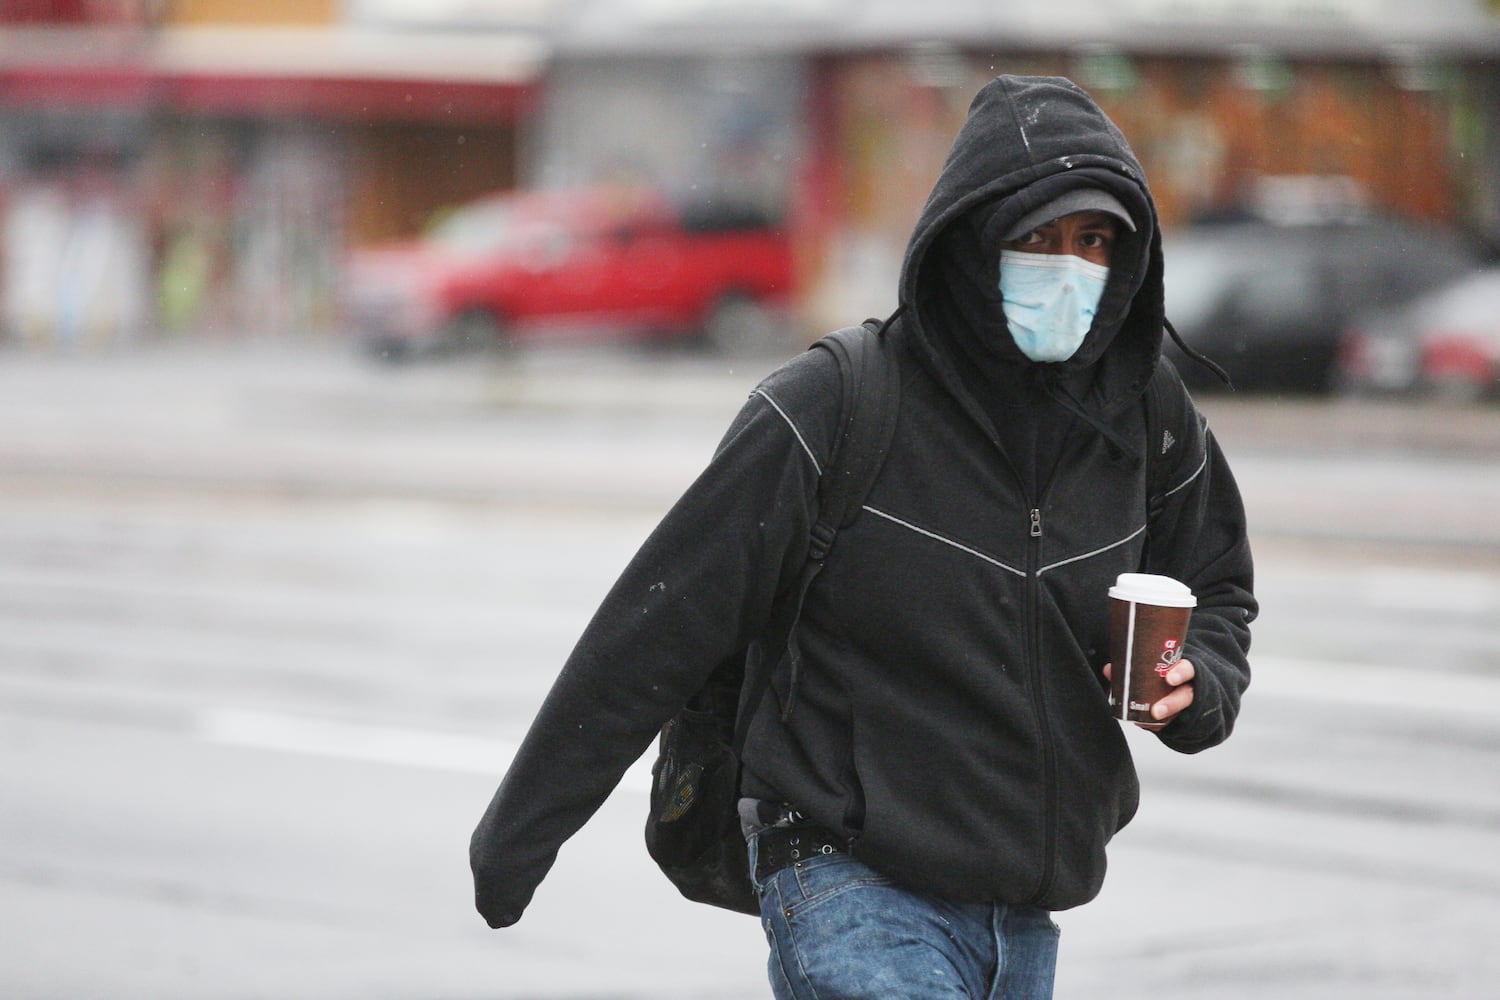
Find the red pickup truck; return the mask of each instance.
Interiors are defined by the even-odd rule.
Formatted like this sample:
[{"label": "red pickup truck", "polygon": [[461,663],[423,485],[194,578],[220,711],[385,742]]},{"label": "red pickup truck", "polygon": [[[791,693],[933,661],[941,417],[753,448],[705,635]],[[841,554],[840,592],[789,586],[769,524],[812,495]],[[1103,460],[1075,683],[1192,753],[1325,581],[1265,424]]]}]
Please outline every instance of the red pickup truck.
[{"label": "red pickup truck", "polygon": [[713,348],[742,354],[769,350],[785,342],[795,269],[786,232],[752,211],[719,202],[680,206],[653,192],[617,188],[499,194],[457,208],[422,238],[354,251],[346,270],[343,302],[346,321],[363,345],[387,357],[452,347],[496,346],[539,337],[700,338]]}]

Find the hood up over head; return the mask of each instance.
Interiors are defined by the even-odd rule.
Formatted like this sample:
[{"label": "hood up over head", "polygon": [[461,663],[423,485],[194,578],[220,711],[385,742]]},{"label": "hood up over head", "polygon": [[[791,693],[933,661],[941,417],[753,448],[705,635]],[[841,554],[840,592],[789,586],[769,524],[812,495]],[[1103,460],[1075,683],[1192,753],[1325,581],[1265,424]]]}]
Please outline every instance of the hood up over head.
[{"label": "hood up over head", "polygon": [[[919,356],[957,396],[993,414],[995,403],[986,394],[1010,400],[1042,391],[1094,425],[1140,396],[1160,356],[1163,326],[1162,257],[1156,210],[1142,169],[1122,133],[1083,90],[1064,78],[1001,76],[984,87],[975,98],[907,246],[899,289],[903,322]],[[1050,220],[1041,218],[1059,198],[1091,207],[1106,202],[1129,214],[1131,225],[1122,225],[1112,255],[1110,275],[1090,331],[1075,355],[1062,363],[1034,363],[1021,354],[1007,330],[999,287],[1000,245],[1017,228],[1031,229]],[[1103,191],[1107,200],[1078,192]]]}]

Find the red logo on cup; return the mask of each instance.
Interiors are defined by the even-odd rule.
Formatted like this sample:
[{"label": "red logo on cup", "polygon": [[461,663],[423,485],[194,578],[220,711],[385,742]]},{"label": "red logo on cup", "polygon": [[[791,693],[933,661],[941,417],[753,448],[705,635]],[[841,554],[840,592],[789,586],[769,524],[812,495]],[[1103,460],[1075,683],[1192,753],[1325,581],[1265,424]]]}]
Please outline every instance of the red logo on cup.
[{"label": "red logo on cup", "polygon": [[1165,676],[1170,670],[1182,657],[1182,652],[1179,640],[1170,638],[1164,641],[1161,656],[1154,670],[1160,675]]}]

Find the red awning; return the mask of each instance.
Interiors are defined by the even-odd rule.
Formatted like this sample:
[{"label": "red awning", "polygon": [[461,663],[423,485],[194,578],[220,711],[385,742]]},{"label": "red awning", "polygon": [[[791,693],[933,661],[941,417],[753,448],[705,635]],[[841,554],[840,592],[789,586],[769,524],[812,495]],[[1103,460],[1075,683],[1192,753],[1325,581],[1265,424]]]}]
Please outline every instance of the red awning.
[{"label": "red awning", "polygon": [[225,115],[325,117],[340,120],[416,121],[491,124],[516,120],[533,98],[545,64],[545,50],[533,39],[503,34],[459,35],[354,32],[337,29],[170,29],[153,32],[53,29],[11,29],[0,34],[0,106],[158,107]]}]

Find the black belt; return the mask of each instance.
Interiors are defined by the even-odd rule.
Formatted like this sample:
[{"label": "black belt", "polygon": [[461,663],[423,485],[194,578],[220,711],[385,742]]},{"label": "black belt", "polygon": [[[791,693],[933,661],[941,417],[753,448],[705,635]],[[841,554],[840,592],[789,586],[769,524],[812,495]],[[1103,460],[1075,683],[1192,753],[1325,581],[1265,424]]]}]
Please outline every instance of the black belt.
[{"label": "black belt", "polygon": [[783,827],[769,827],[757,833],[757,856],[756,875],[757,881],[764,881],[776,872],[814,857],[846,852],[847,841],[816,825],[796,825]]}]

